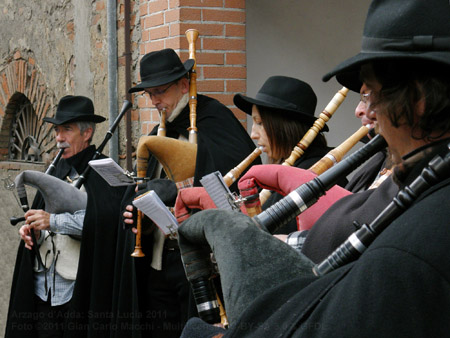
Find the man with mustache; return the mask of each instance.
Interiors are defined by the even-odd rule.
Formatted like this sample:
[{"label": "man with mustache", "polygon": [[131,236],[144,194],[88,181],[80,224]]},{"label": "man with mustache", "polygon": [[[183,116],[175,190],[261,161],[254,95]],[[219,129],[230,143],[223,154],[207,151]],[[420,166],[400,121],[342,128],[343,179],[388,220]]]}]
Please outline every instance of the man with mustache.
[{"label": "man with mustache", "polygon": [[[43,196],[38,192],[29,211],[25,213],[25,224],[18,230],[23,241],[19,249],[13,280],[7,326],[6,337],[61,337],[69,332],[78,332],[88,330],[84,324],[90,309],[89,302],[95,303],[95,313],[103,314],[110,310],[107,304],[111,297],[112,285],[106,282],[112,272],[107,265],[98,266],[97,259],[111,259],[113,252],[107,249],[115,243],[115,231],[109,226],[118,222],[118,204],[124,189],[112,188],[91,169],[80,189],[88,194],[88,203],[85,209],[70,213],[51,214],[45,211]],[[105,121],[104,117],[95,114],[92,101],[88,97],[67,95],[60,100],[54,117],[45,117],[43,120],[54,125],[53,129],[58,148],[64,148],[64,152],[56,166],[52,175],[70,183],[75,184],[95,154],[96,148],[91,142],[95,131],[96,124]],[[31,248],[37,244],[44,267],[40,267],[35,264],[36,258]],[[71,313],[76,318],[79,330],[68,330],[67,319],[72,318]],[[103,284],[101,289],[97,288],[91,296],[90,288],[95,283]],[[38,243],[33,243],[31,235],[33,230]],[[103,233],[101,241],[96,237],[96,233]],[[102,228],[108,226],[108,231]]]}]

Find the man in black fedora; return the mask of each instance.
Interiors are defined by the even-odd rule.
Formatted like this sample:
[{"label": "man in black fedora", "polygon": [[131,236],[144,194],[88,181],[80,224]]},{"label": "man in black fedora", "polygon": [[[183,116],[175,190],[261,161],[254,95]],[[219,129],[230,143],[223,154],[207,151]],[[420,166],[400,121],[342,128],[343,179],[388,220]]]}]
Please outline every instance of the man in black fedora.
[{"label": "man in black fedora", "polygon": [[[69,332],[76,335],[84,334],[93,327],[92,322],[96,322],[95,333],[97,337],[109,332],[109,327],[100,324],[109,324],[109,317],[97,322],[95,318],[103,318],[105,314],[111,311],[110,302],[112,295],[112,274],[113,264],[105,266],[104,261],[113,259],[115,243],[116,229],[110,226],[118,223],[120,199],[125,190],[110,187],[97,173],[90,171],[80,189],[87,193],[88,201],[86,207],[73,213],[66,212],[52,213],[45,211],[45,202],[42,194],[38,191],[30,210],[25,213],[25,224],[19,230],[22,241],[19,250],[12,286],[6,333],[6,337],[59,337],[68,336]],[[68,95],[60,99],[54,117],[44,117],[44,121],[52,124],[57,147],[65,150],[51,175],[74,184],[84,172],[95,153],[96,148],[91,143],[96,124],[105,121],[104,117],[95,114],[93,102],[88,97]],[[35,264],[38,254],[31,250],[36,245],[44,266],[40,267]],[[61,207],[71,204],[72,200],[60,201]],[[33,243],[31,231],[35,234],[37,242]],[[90,328],[87,324],[88,317],[92,319]]]},{"label": "man in black fedora", "polygon": [[[137,291],[137,301],[143,315],[139,323],[144,336],[161,337],[178,337],[187,319],[197,313],[193,301],[190,297],[190,286],[185,276],[176,240],[168,238],[145,217],[146,229],[143,238],[144,258],[129,258],[134,248],[134,234],[128,231],[125,235],[124,258],[121,267],[136,266],[137,283],[130,279],[121,283],[118,301],[133,303],[128,297],[130,290]],[[231,110],[213,98],[197,94],[196,118],[197,136],[197,154],[191,159],[195,166],[195,176],[186,182],[173,182],[166,179],[157,158],[151,154],[148,163],[147,177],[151,179],[147,185],[147,190],[154,189],[167,206],[174,206],[177,190],[175,183],[179,187],[200,186],[199,180],[204,176],[218,170],[224,175],[238,164],[254,150],[255,146],[246,131]],[[190,124],[189,93],[190,87],[189,74],[195,63],[191,58],[183,63],[173,49],[164,49],[146,54],[140,61],[140,73],[141,83],[131,88],[129,92],[141,92],[149,98],[160,114],[164,111],[166,133],[166,137],[187,141]],[[136,195],[131,187],[124,198],[124,221],[127,226],[133,226],[131,199]],[[166,152],[167,162],[176,160],[169,148]],[[156,135],[159,126],[156,126],[149,135]],[[235,183],[230,190],[236,190]]]},{"label": "man in black fedora", "polygon": [[[193,319],[186,326],[182,337],[275,337],[409,337],[448,336],[450,331],[448,319],[450,312],[450,259],[447,251],[450,240],[448,225],[450,209],[444,204],[450,191],[449,143],[450,139],[450,3],[446,0],[419,1],[374,0],[370,6],[365,25],[361,52],[338,66],[323,78],[328,81],[334,75],[340,83],[348,87],[360,83],[365,84],[370,117],[377,122],[378,133],[386,140],[394,162],[393,175],[400,188],[409,187],[393,204],[382,224],[387,228],[371,227],[377,235],[370,241],[361,240],[361,232],[351,238],[345,247],[355,254],[347,264],[336,265],[330,273],[318,268],[315,274],[310,271],[313,265],[304,255],[294,255],[291,248],[277,244],[273,238],[255,228],[254,223],[243,215],[234,216],[222,211],[205,211],[192,216],[179,231],[181,237],[212,246],[219,268],[223,260],[217,228],[229,229],[230,234],[247,229],[247,241],[259,242],[261,249],[253,245],[251,254],[243,245],[227,248],[227,256],[240,252],[242,270],[228,276],[227,265],[221,272],[222,280],[233,280],[232,288],[224,283],[224,295],[238,289],[243,294],[258,283],[259,290],[253,292],[254,300],[235,313],[232,304],[227,308],[236,315],[227,332]],[[263,255],[272,257],[277,254],[279,264],[270,266],[256,265]],[[254,277],[245,273],[245,267],[254,269]],[[200,227],[204,240],[195,237]],[[432,169],[422,171],[431,163]]]}]

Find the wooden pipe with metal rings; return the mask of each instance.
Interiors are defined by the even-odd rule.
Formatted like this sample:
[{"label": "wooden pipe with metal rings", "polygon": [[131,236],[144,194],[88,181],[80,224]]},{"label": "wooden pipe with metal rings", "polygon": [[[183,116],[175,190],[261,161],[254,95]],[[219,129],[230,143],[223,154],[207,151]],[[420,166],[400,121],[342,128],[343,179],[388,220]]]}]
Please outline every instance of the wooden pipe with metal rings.
[{"label": "wooden pipe with metal rings", "polygon": [[196,68],[196,48],[195,44],[199,34],[198,30],[194,29],[190,29],[185,32],[185,34],[189,44],[189,59],[194,60],[194,64],[190,72],[189,97],[189,103],[190,113],[189,117],[190,121],[190,127],[188,128],[189,134],[189,142],[192,143],[197,144],[197,135],[196,118],[197,96],[197,86],[196,81],[197,77]]},{"label": "wooden pipe with metal rings", "polygon": [[349,150],[353,148],[362,138],[368,134],[369,128],[365,126],[362,126],[353,134],[338,146],[330,151],[323,157],[312,166],[308,169],[318,175],[324,172],[333,166],[341,160]]}]

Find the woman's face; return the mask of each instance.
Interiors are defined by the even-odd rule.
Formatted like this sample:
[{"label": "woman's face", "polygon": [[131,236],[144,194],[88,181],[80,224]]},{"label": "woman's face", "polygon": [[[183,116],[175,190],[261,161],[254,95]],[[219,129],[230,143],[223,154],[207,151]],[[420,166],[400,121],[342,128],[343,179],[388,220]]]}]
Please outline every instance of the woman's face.
[{"label": "woman's face", "polygon": [[259,111],[256,105],[253,105],[252,110],[252,117],[253,123],[251,133],[251,138],[257,141],[258,146],[263,147],[263,151],[266,153],[269,158],[273,159],[273,155],[269,140],[265,131]]}]

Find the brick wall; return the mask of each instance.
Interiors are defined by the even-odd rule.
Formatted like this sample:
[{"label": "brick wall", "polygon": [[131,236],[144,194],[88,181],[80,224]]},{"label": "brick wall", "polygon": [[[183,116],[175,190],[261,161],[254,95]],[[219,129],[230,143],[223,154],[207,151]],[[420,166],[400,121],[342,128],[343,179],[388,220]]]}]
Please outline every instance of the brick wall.
[{"label": "brick wall", "polygon": [[[217,99],[232,109],[236,116],[245,124],[246,115],[237,109],[233,104],[233,96],[237,93],[246,93],[246,55],[245,32],[245,0],[142,0],[138,10],[141,39],[139,50],[140,57],[152,51],[168,48],[172,48],[179,54],[182,61],[188,59],[189,53],[188,49],[189,45],[185,35],[186,30],[193,28],[199,30],[199,37],[196,42],[197,80],[197,91]],[[132,119],[140,122],[141,134],[147,134],[159,120],[158,112],[152,107],[150,98],[141,94],[136,94],[135,99],[139,109],[132,112]],[[139,82],[139,78],[134,79]]]},{"label": "brick wall", "polygon": [[[37,135],[43,123],[42,118],[50,114],[54,106],[54,98],[49,92],[43,76],[37,68],[33,57],[23,55],[17,50],[12,57],[7,61],[3,69],[0,70],[0,160],[7,159],[11,125],[12,120],[16,112],[16,107],[24,95],[31,103],[37,118],[38,125],[33,130],[37,137],[43,137],[44,133]],[[49,143],[46,140],[45,144]]]}]

